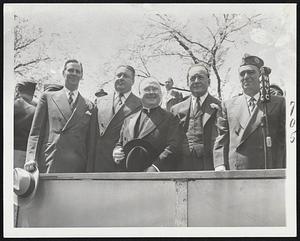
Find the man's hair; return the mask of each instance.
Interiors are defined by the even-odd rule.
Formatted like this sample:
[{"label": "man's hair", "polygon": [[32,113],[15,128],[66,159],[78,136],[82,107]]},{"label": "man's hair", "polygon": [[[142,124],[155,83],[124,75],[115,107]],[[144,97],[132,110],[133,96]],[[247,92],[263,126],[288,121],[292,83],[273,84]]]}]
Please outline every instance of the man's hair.
[{"label": "man's hair", "polygon": [[67,69],[66,68],[67,64],[72,63],[76,63],[80,65],[81,69],[81,73],[83,74],[83,68],[82,63],[75,59],[70,59],[66,61],[64,65],[63,72]]},{"label": "man's hair", "polygon": [[174,82],[172,78],[170,77],[166,80],[169,81],[171,81],[174,85]]},{"label": "man's hair", "polygon": [[141,92],[141,87],[142,83],[146,81],[150,82],[154,82],[157,83],[161,91],[161,89],[159,81],[152,77],[146,77],[148,78],[143,78],[139,83],[139,88],[138,86],[139,92],[140,94]]},{"label": "man's hair", "polygon": [[187,78],[186,76],[187,80],[187,83],[189,83],[189,72],[192,68],[197,67],[202,67],[206,70],[208,78],[210,78],[210,74],[208,69],[205,65],[198,63],[196,64],[194,64],[189,67],[187,73]]},{"label": "man's hair", "polygon": [[128,65],[119,65],[116,69],[116,70],[122,67],[124,67],[132,72],[133,76],[134,79],[135,77],[135,70],[132,66]]}]

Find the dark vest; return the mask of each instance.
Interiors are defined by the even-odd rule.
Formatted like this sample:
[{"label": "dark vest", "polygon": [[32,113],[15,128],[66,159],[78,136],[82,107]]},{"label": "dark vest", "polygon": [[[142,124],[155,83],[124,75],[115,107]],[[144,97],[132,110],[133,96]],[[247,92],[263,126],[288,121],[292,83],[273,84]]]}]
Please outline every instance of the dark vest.
[{"label": "dark vest", "polygon": [[203,128],[202,121],[203,111],[198,112],[195,116],[193,112],[194,111],[190,111],[189,122],[188,128],[186,134],[189,147],[190,151],[195,150],[197,154],[198,157],[202,156],[204,153],[203,133]]}]

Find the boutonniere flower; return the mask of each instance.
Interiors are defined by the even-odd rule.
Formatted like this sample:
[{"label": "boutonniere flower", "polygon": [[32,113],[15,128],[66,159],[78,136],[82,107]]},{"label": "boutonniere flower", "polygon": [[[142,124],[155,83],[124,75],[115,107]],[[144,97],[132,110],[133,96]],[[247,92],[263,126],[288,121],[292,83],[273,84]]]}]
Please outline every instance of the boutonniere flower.
[{"label": "boutonniere flower", "polygon": [[92,115],[92,114],[89,110],[84,113],[88,115]]},{"label": "boutonniere flower", "polygon": [[214,103],[211,103],[210,106],[212,109],[217,109],[215,110],[220,111],[221,110],[220,106]]},{"label": "boutonniere flower", "polygon": [[90,103],[87,103],[88,111],[86,112],[89,112],[91,114],[92,109],[93,111],[94,106],[92,102],[88,102]]}]

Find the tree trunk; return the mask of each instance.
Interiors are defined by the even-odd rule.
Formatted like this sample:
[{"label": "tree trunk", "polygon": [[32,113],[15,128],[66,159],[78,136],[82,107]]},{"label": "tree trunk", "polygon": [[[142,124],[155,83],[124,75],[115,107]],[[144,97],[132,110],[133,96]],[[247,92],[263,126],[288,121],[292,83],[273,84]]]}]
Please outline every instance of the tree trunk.
[{"label": "tree trunk", "polygon": [[216,61],[214,56],[213,55],[212,62],[212,67],[214,72],[217,79],[217,88],[218,96],[219,100],[222,100],[221,91],[221,79],[219,75],[218,71],[216,67]]}]

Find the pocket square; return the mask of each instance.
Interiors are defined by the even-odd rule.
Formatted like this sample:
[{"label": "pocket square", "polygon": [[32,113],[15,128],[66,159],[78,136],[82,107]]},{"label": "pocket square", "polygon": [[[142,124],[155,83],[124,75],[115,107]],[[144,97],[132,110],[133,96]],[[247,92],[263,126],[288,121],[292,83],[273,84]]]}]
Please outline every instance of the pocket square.
[{"label": "pocket square", "polygon": [[93,115],[92,114],[90,111],[86,111],[85,114],[89,115]]}]

